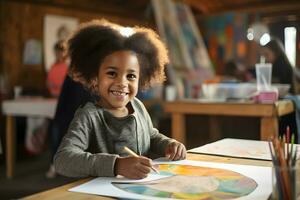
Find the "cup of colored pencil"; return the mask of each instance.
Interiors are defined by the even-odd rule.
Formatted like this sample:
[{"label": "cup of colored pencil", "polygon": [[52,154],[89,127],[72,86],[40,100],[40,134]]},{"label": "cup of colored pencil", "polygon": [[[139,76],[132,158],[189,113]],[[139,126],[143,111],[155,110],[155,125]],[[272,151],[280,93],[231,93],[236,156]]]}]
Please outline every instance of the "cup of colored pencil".
[{"label": "cup of colored pencil", "polygon": [[300,177],[297,176],[297,170],[299,170],[299,165],[298,168],[296,164],[297,156],[297,147],[298,146],[294,145],[295,139],[294,134],[290,135],[290,128],[287,126],[286,133],[279,137],[280,138],[275,138],[269,141],[269,146],[272,158],[273,165],[272,176],[272,184],[273,190],[272,195],[272,199],[283,200],[296,200],[299,194],[300,190],[299,186]]}]

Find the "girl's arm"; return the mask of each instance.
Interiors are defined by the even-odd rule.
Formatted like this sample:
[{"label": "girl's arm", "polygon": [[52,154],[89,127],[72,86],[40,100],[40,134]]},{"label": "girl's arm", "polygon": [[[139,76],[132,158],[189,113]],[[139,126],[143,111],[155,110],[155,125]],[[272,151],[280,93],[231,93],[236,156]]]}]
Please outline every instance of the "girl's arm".
[{"label": "girl's arm", "polygon": [[142,123],[145,123],[147,128],[148,128],[147,132],[149,132],[150,136],[150,148],[151,152],[152,152],[159,155],[160,156],[165,156],[165,150],[169,144],[177,140],[175,140],[170,138],[160,133],[157,129],[153,127],[153,124],[150,116],[148,112],[143,104],[140,100],[136,99],[137,108],[138,108],[143,120]]},{"label": "girl's arm", "polygon": [[153,126],[151,118],[149,114],[146,109],[142,103],[140,103],[141,105],[141,110],[142,114],[145,118],[145,120],[149,129],[150,137],[150,148],[151,152],[158,154],[160,156],[165,156],[169,158],[171,160],[178,160],[185,159],[186,157],[186,150],[185,146],[181,143],[162,134],[155,128]]},{"label": "girl's arm", "polygon": [[96,139],[92,137],[95,133],[92,124],[91,119],[88,112],[82,109],[80,109],[76,114],[70,125],[67,133],[63,139],[57,152],[54,157],[54,163],[56,171],[60,174],[71,177],[103,176],[115,176],[114,172],[114,168],[115,162],[119,155],[110,154],[106,153],[96,153],[94,154],[87,151],[89,146],[89,141]]}]

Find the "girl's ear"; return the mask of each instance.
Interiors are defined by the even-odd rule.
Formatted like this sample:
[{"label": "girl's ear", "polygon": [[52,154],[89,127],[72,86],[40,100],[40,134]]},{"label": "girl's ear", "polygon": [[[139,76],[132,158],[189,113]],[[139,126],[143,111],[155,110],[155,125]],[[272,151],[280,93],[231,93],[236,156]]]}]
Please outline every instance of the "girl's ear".
[{"label": "girl's ear", "polygon": [[92,91],[97,93],[98,91],[98,77],[96,77],[92,78],[92,80],[90,82],[90,87]]}]

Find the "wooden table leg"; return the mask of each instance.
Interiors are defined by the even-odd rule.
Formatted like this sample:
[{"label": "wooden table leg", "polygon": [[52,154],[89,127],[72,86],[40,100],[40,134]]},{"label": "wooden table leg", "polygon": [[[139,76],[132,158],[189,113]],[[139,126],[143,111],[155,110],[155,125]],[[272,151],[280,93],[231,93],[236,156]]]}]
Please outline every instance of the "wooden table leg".
[{"label": "wooden table leg", "polygon": [[177,113],[173,113],[172,116],[172,133],[171,137],[181,142],[186,145],[186,133],[185,128],[186,130],[185,122],[185,118],[184,114]]},{"label": "wooden table leg", "polygon": [[6,174],[7,178],[12,178],[14,174],[15,156],[15,141],[14,118],[11,116],[7,116],[6,119],[6,165],[7,169]]},{"label": "wooden table leg", "polygon": [[209,141],[212,142],[219,140],[222,138],[221,129],[220,131],[221,124],[219,123],[220,121],[217,116],[209,116]]},{"label": "wooden table leg", "polygon": [[263,140],[268,140],[273,137],[278,137],[278,121],[277,117],[263,117],[261,118],[260,131],[260,139]]}]

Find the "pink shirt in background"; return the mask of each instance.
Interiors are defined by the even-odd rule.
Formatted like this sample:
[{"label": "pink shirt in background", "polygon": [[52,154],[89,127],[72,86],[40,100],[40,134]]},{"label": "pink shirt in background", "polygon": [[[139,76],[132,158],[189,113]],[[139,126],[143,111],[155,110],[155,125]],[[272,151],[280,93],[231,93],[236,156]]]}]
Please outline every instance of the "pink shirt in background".
[{"label": "pink shirt in background", "polygon": [[61,63],[57,63],[53,64],[51,68],[48,73],[47,78],[47,86],[50,93],[52,97],[58,97],[60,93],[62,85],[68,70],[68,67],[66,63],[64,62],[59,62]]}]

